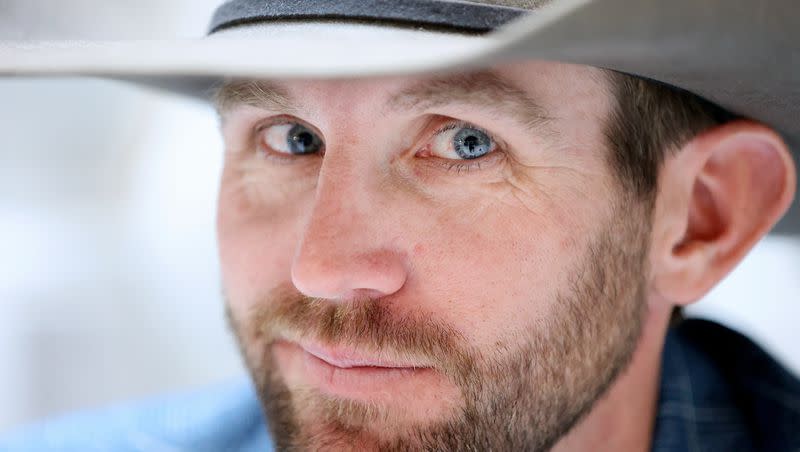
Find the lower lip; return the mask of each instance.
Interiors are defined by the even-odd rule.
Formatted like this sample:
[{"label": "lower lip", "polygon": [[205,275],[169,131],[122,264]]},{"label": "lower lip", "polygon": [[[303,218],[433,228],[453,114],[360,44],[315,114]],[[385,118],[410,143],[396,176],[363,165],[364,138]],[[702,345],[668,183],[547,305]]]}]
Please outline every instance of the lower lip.
[{"label": "lower lip", "polygon": [[371,398],[376,394],[383,394],[408,390],[407,386],[415,383],[419,384],[419,377],[430,377],[433,372],[431,368],[394,368],[365,366],[344,368],[333,365],[309,353],[295,343],[280,341],[273,344],[273,350],[279,365],[284,368],[284,372],[293,373],[288,368],[296,370],[302,370],[297,377],[331,395],[335,395],[354,398]]}]

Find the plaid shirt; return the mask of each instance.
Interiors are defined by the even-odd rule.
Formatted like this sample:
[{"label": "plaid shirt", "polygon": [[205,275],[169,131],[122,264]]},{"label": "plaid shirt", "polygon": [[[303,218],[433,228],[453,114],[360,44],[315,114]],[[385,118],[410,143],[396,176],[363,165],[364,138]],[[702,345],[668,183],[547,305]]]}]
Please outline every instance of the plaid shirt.
[{"label": "plaid shirt", "polygon": [[[720,325],[702,320],[685,320],[667,334],[663,358],[661,387],[652,450],[656,452],[724,452],[753,451],[800,452],[800,382],[748,339]],[[146,401],[99,412],[80,414],[26,428],[0,440],[0,451],[62,451],[67,452],[120,451],[210,451],[269,451],[273,449],[260,410],[260,406],[248,381],[243,380],[191,393]]]},{"label": "plaid shirt", "polygon": [[662,359],[662,378],[653,445],[653,452],[702,452],[744,451],[765,452],[800,452],[800,382],[751,341],[738,333],[710,321],[694,319],[684,321],[669,331]]}]

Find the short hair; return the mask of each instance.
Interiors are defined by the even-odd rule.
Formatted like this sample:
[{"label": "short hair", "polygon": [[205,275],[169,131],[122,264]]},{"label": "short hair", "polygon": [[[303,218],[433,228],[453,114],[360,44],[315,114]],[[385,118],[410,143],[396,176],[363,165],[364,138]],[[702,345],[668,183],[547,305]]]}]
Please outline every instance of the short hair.
[{"label": "short hair", "polygon": [[[605,131],[610,150],[608,154],[609,165],[615,173],[624,191],[629,197],[642,203],[646,214],[652,215],[659,183],[658,176],[663,163],[669,155],[676,153],[691,139],[708,129],[739,118],[730,112],[692,93],[659,82],[612,71],[608,71],[614,105],[605,123]],[[669,324],[673,327],[681,323],[684,318],[683,308],[678,305],[673,308]]]},{"label": "short hair", "polygon": [[737,116],[710,102],[690,92],[658,82],[618,72],[608,71],[614,105],[605,125],[605,133],[610,148],[609,165],[616,173],[624,189],[638,200],[653,202],[657,192],[659,171],[666,158],[680,149],[690,140],[707,129],[734,120]]}]

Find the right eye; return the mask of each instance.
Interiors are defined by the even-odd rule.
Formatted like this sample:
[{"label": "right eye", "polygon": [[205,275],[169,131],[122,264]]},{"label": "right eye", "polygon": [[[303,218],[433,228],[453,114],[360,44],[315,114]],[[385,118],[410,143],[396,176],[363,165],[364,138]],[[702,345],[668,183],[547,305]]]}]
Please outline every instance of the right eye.
[{"label": "right eye", "polygon": [[271,152],[280,154],[301,155],[315,154],[321,151],[324,146],[322,139],[314,132],[307,127],[297,123],[282,123],[263,127],[260,132],[259,147],[266,146],[266,152]]}]

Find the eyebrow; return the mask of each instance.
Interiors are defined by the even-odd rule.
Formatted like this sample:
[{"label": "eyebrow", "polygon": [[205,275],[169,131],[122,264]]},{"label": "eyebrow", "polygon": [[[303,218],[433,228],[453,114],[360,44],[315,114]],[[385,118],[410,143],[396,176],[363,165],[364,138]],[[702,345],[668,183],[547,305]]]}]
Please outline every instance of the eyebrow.
[{"label": "eyebrow", "polygon": [[261,80],[235,80],[225,82],[214,94],[212,99],[218,113],[223,118],[231,111],[240,105],[247,105],[271,111],[278,111],[290,114],[296,114],[298,110],[296,103],[285,88],[277,83]]},{"label": "eyebrow", "polygon": [[[429,78],[413,84],[392,95],[386,105],[387,109],[398,111],[411,111],[428,110],[456,104],[476,106],[492,113],[510,118],[529,130],[536,132],[553,132],[548,125],[553,119],[542,106],[520,88],[508,82],[489,69],[465,74],[449,75]],[[297,115],[300,109],[288,91],[279,83],[260,80],[239,80],[226,82],[215,94],[214,101],[218,112],[223,119],[228,112],[241,105],[247,105],[267,110]]]},{"label": "eyebrow", "polygon": [[488,110],[493,113],[511,118],[531,131],[540,131],[546,128],[553,119],[542,105],[534,100],[523,90],[506,81],[491,70],[438,77],[419,82],[394,95],[389,102],[391,108],[397,110],[427,110],[455,104],[471,105]]}]

